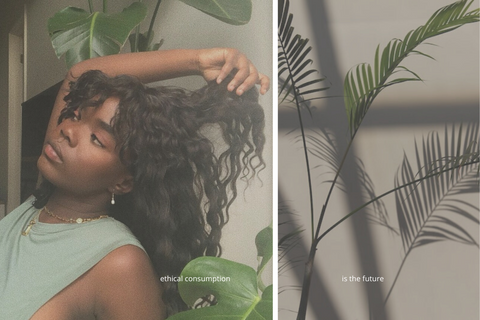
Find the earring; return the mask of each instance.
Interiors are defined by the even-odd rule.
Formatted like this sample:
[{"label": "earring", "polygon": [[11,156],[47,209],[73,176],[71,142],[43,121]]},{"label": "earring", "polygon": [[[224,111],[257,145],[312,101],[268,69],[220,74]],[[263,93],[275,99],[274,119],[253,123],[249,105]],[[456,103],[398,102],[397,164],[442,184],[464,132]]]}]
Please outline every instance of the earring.
[{"label": "earring", "polygon": [[116,194],[112,193],[111,202],[112,205],[116,204],[115,203],[115,195]]}]

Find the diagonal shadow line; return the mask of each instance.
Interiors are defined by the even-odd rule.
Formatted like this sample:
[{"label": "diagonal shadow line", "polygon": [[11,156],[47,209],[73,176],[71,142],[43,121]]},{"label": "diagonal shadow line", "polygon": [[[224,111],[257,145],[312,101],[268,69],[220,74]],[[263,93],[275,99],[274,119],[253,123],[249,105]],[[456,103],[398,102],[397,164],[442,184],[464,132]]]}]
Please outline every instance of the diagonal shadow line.
[{"label": "diagonal shadow line", "polygon": [[[338,91],[342,91],[343,77],[340,76],[340,70],[332,39],[332,34],[330,28],[326,5],[324,0],[315,1],[309,0],[308,2],[312,30],[317,30],[314,34],[315,38],[315,42],[318,46],[316,52],[323,54],[316,58],[319,60],[322,73],[328,77],[333,84],[341,90],[335,88],[331,94],[340,96]],[[375,252],[369,224],[364,214],[360,213],[355,216],[349,222],[354,232],[358,255],[360,260],[360,266],[363,274],[376,276],[380,275],[378,263]],[[346,187],[348,205],[351,210],[366,202],[360,190],[362,190],[358,172],[360,170],[352,155],[355,155],[355,148],[353,147],[343,169],[342,178]],[[346,124],[332,123],[335,121],[346,119],[343,106],[343,102],[339,99],[328,99],[327,104],[328,119],[333,119],[333,121],[327,125],[331,129],[339,143],[339,150],[345,150],[346,146],[346,139],[344,139],[346,131]],[[381,287],[379,283],[364,283],[364,289],[367,294],[370,314],[373,319],[389,320],[383,304],[384,295]]]},{"label": "diagonal shadow line", "polygon": [[[315,267],[312,279],[312,288],[309,300],[309,307],[317,319],[340,320],[338,313],[335,308],[331,298],[323,283],[321,275],[317,267],[316,269]],[[295,247],[295,249],[290,252],[288,256],[289,261],[294,261],[301,258],[304,262],[308,256],[308,249],[306,244],[302,243]],[[293,232],[300,227],[296,222],[295,219],[290,219],[290,223],[283,224],[280,231],[284,234]],[[305,266],[303,263],[297,266],[292,269],[298,283],[302,283]],[[278,195],[279,208],[281,203],[285,207],[287,207],[286,211],[290,213],[293,211],[291,210],[286,203],[282,195],[283,194],[279,186]],[[321,297],[320,301],[316,297]]]},{"label": "diagonal shadow line", "polygon": [[[330,96],[341,96],[340,84],[344,83],[341,78],[334,48],[324,1],[317,1],[309,0],[307,4],[311,15],[310,22],[315,33],[315,43],[319,46],[316,51],[323,55],[316,57],[320,64],[322,72],[335,86],[328,91]],[[375,276],[379,274],[379,270],[369,226],[365,216],[360,213],[349,221],[355,236],[355,242],[360,259],[360,266],[363,274]],[[324,119],[329,119],[325,126],[330,128],[336,138],[340,150],[345,150],[346,146],[345,134],[347,129],[345,123],[337,123],[346,117],[343,111],[343,103],[337,99],[328,99]],[[343,179],[346,186],[348,207],[352,210],[361,204],[366,202],[358,191],[361,190],[361,184],[358,178],[358,169],[353,157],[349,157],[344,168]],[[368,298],[369,310],[373,319],[388,320],[383,304],[383,294],[381,286],[377,283],[371,283],[363,286]],[[319,293],[315,294],[312,290],[310,297],[317,297],[316,302],[308,304],[310,308],[324,299]],[[320,309],[321,313],[317,315],[317,319],[329,319]],[[318,263],[315,269],[315,274],[319,274]],[[350,150],[352,156],[355,150]],[[279,126],[279,130],[285,129]]]}]

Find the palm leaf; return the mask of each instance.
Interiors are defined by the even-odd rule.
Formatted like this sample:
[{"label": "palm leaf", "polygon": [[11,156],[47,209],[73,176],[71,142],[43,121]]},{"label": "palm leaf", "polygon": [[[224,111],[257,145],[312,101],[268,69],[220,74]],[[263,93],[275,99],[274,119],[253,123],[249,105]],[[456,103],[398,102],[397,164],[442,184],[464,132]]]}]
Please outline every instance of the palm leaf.
[{"label": "palm leaf", "polygon": [[312,48],[308,46],[309,38],[303,38],[297,34],[293,37],[294,31],[294,27],[292,26],[293,14],[289,13],[289,0],[284,1],[279,1],[278,7],[279,11],[278,26],[278,77],[284,77],[284,81],[279,81],[281,84],[279,88],[279,96],[283,102],[290,96],[292,101],[295,101],[298,108],[301,102],[312,100],[313,95],[329,88],[318,84],[325,82],[325,78],[316,78],[317,70],[309,68],[313,61],[308,58],[310,52]]},{"label": "palm leaf", "polygon": [[[331,134],[326,129],[321,129],[320,131],[316,130],[307,135],[308,141],[308,152],[314,157],[320,160],[322,162],[314,168],[326,168],[326,174],[330,174],[334,175],[339,171],[340,165],[340,157],[338,153],[338,148]],[[367,211],[367,219],[371,222],[385,227],[394,233],[399,235],[397,230],[389,224],[389,219],[384,202],[380,199],[372,203],[372,210]],[[358,158],[354,158],[359,168],[358,173],[358,180],[360,183],[362,190],[367,196],[367,198],[372,199],[377,198],[374,188],[373,182],[366,170],[363,161]],[[346,193],[345,182],[341,180],[336,182],[335,186]],[[322,179],[322,183],[332,183],[333,180],[329,179]]]},{"label": "palm leaf", "polygon": [[[462,0],[437,10],[425,24],[408,33],[403,40],[393,38],[380,53],[380,46],[377,47],[373,66],[364,62],[348,72],[344,82],[344,99],[351,137],[355,135],[370,106],[378,94],[387,87],[395,84],[413,81],[421,81],[420,77],[414,72],[399,64],[408,56],[414,54],[433,58],[417,50],[416,47],[428,39],[453,30],[463,25],[479,21],[479,8],[468,11],[473,1]],[[393,74],[403,71],[408,76],[390,79]]]},{"label": "palm leaf", "polygon": [[[429,244],[447,240],[479,247],[476,239],[467,231],[464,225],[472,222],[478,225],[480,221],[475,216],[479,209],[475,204],[471,204],[458,198],[458,194],[473,193],[478,193],[478,165],[479,161],[478,146],[479,130],[478,123],[468,125],[466,131],[461,125],[457,133],[453,126],[450,135],[446,127],[443,142],[443,149],[440,137],[437,133],[431,133],[422,143],[422,149],[415,143],[418,173],[415,174],[409,160],[406,156],[395,180],[396,189],[395,194],[399,227],[405,255],[388,293],[385,300],[385,304],[394,287],[405,262],[412,250]],[[465,160],[465,166],[459,168],[459,161]],[[411,184],[411,181],[421,181],[416,184]],[[443,174],[451,170],[454,174]]]},{"label": "palm leaf", "polygon": [[[476,240],[457,222],[455,218],[463,218],[478,224],[478,220],[473,213],[478,212],[478,208],[456,198],[460,194],[478,192],[478,183],[477,166],[469,165],[455,170],[449,175],[442,174],[423,181],[416,185],[396,191],[397,214],[403,245],[406,255],[413,249],[429,243],[447,240],[478,246]],[[396,187],[445,169],[458,166],[460,161],[467,160],[467,162],[478,160],[478,124],[468,126],[464,132],[461,125],[457,133],[454,127],[449,135],[446,128],[442,151],[440,135],[433,133],[423,140],[421,150],[416,143],[416,161],[419,173],[415,174],[410,161],[405,157],[400,171],[396,179]]]},{"label": "palm leaf", "polygon": [[[331,133],[330,133],[324,129],[320,129],[320,131],[315,130],[307,135],[308,141],[308,150],[312,156],[316,157],[324,163],[331,172],[336,173],[339,167],[339,162],[338,149],[333,137]],[[320,165],[316,167],[321,167],[324,165]]]},{"label": "palm leaf", "polygon": [[[303,143],[308,180],[310,208],[311,228],[311,232],[312,240],[314,237],[314,208],[313,193],[306,137],[300,108],[305,105],[311,116],[311,111],[308,104],[308,101],[315,98],[306,98],[329,88],[325,87],[318,87],[317,84],[325,80],[312,77],[317,71],[309,67],[313,60],[307,58],[312,48],[306,44],[310,41],[297,34],[292,37],[294,33],[294,29],[292,25],[293,15],[289,13],[289,0],[280,0],[278,4],[278,12],[279,16],[278,23],[278,74],[279,84],[282,84],[279,90],[279,97],[284,96],[280,101],[281,104],[290,95],[293,102],[294,100],[297,111]],[[280,78],[285,74],[285,79]]]}]

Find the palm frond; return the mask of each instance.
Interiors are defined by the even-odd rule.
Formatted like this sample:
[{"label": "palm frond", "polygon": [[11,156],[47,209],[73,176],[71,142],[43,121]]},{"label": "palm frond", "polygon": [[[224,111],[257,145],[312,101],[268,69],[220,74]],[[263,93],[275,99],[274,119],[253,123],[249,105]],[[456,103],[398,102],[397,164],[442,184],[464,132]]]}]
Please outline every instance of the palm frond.
[{"label": "palm frond", "polygon": [[[386,207],[382,199],[378,199],[377,201],[373,202],[371,206],[372,210],[368,210],[366,216],[368,221],[374,224],[376,224],[384,227],[394,234],[398,236],[399,232],[390,224],[388,215]],[[373,199],[378,197],[374,189],[373,181],[370,176],[366,171],[363,161],[358,158],[356,160],[359,168],[358,172],[359,176],[358,179],[362,188],[362,190],[366,195],[366,199]]]},{"label": "palm frond", "polygon": [[[478,193],[478,168],[479,158],[478,154],[479,124],[475,123],[467,126],[467,130],[463,132],[463,125],[459,129],[457,133],[454,126],[449,134],[446,127],[442,150],[440,136],[436,133],[432,133],[423,141],[421,151],[415,142],[418,173],[414,174],[413,168],[406,156],[395,180],[395,194],[399,227],[405,254],[401,264],[387,295],[384,304],[388,300],[408,256],[413,249],[429,244],[447,240],[479,247],[477,240],[470,234],[466,228],[467,223],[472,222],[478,225],[480,221],[475,216],[480,209],[476,205],[457,198],[459,194],[472,193]],[[464,167],[459,166],[459,161],[469,158]],[[454,174],[445,174],[450,171]],[[412,185],[413,181],[419,182]]]},{"label": "palm frond", "polygon": [[309,68],[313,62],[308,56],[312,48],[308,44],[310,39],[301,37],[299,34],[294,35],[294,27],[292,26],[293,14],[289,13],[289,0],[284,1],[279,1],[278,8],[279,12],[278,21],[278,74],[279,80],[282,76],[284,81],[279,81],[280,85],[278,94],[281,102],[291,97],[290,101],[294,101],[300,108],[300,103],[312,99],[313,95],[329,88],[328,87],[319,85],[327,79],[323,78],[314,77],[319,71]]},{"label": "palm frond", "polygon": [[[462,218],[478,224],[479,220],[473,215],[479,211],[477,207],[459,199],[457,195],[467,193],[478,192],[478,183],[477,166],[471,165],[457,168],[450,175],[440,174],[404,189],[396,190],[397,215],[403,244],[406,255],[413,249],[430,243],[447,240],[478,246],[477,242],[457,220]],[[436,133],[431,133],[422,143],[422,149],[416,144],[416,162],[419,172],[415,174],[410,162],[406,156],[395,182],[396,187],[417,179],[451,168],[459,166],[466,158],[468,162],[478,161],[478,124],[470,124],[465,131],[461,125],[457,132],[454,126],[450,134],[446,128],[443,140],[443,149],[440,136]]]},{"label": "palm frond", "polygon": [[[339,151],[332,134],[323,128],[319,130],[313,130],[307,135],[308,141],[308,152],[314,157],[322,162],[314,167],[316,169],[323,169],[322,175],[330,175],[334,176],[339,170],[340,166],[340,158]],[[385,205],[383,201],[379,199],[372,204],[371,209],[367,211],[367,218],[370,222],[384,226],[394,233],[399,235],[397,230],[389,224],[389,219]],[[359,175],[358,177],[361,187],[367,198],[372,199],[377,197],[374,188],[373,182],[365,168],[363,161],[356,156],[355,161],[360,169],[357,171]],[[340,179],[336,181],[335,187],[346,193],[345,183],[340,174]],[[330,179],[322,178],[322,183],[330,184],[334,181]]]},{"label": "palm frond", "polygon": [[339,168],[339,158],[337,146],[334,140],[333,135],[324,129],[310,131],[312,133],[307,134],[308,142],[308,150],[311,155],[326,164],[327,168],[333,173],[337,172]]},{"label": "palm frond", "polygon": [[[403,40],[397,39],[392,39],[380,53],[380,46],[377,47],[373,66],[367,63],[360,64],[347,73],[344,83],[344,99],[351,137],[355,135],[370,106],[378,94],[387,87],[399,83],[422,80],[417,74],[400,64],[407,56],[415,54],[433,58],[415,48],[428,39],[456,29],[463,25],[479,21],[479,8],[469,11],[468,10],[474,0],[462,0],[437,10],[430,18],[426,24],[410,31]],[[408,76],[390,79],[391,76],[398,72],[403,72]]]}]

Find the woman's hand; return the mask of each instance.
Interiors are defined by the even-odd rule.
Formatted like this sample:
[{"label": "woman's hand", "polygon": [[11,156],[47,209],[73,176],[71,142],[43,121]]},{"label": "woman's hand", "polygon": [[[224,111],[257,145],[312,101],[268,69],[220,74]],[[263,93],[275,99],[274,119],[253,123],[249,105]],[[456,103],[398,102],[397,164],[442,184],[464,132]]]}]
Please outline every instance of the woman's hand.
[{"label": "woman's hand", "polygon": [[235,91],[237,95],[241,95],[256,84],[260,84],[260,93],[264,94],[268,91],[270,83],[270,79],[266,76],[258,72],[256,68],[246,56],[238,50],[229,48],[215,48],[211,49],[203,49],[198,51],[197,58],[198,69],[204,78],[208,81],[216,80],[217,83],[221,83],[235,68],[237,70],[233,78],[226,88],[230,91]]}]

